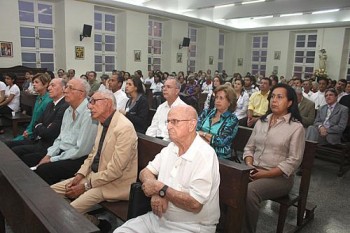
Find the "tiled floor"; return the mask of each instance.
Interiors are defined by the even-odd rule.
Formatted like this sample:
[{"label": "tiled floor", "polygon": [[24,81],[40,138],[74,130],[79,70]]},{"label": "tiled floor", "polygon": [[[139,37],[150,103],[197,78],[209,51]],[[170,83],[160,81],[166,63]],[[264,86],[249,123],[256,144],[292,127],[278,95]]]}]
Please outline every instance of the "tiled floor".
[{"label": "tiled floor", "polygon": [[[350,172],[346,173],[343,177],[337,177],[338,166],[336,164],[316,159],[314,166],[309,194],[309,201],[317,205],[315,212],[315,219],[303,228],[300,232],[311,233],[346,233],[350,232]],[[266,202],[261,212],[258,227],[258,233],[275,232],[278,214],[278,205],[270,202]],[[11,126],[6,128],[6,133],[0,136],[1,141],[12,139],[12,135]],[[293,208],[288,212],[290,213],[286,223],[295,224],[296,220],[295,219],[296,212]],[[113,220],[113,226],[117,226],[116,219],[111,219],[111,216],[107,215],[104,217]],[[296,177],[295,187],[298,186],[300,178]]]}]

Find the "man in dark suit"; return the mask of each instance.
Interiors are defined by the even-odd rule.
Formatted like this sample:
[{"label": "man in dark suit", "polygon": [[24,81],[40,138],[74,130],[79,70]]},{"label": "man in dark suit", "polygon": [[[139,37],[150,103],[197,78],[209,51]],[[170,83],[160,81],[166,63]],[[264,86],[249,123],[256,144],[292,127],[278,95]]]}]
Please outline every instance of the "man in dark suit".
[{"label": "man in dark suit", "polygon": [[45,110],[42,115],[36,123],[33,132],[33,140],[29,139],[18,141],[7,142],[6,144],[30,167],[38,164],[42,157],[46,154],[47,148],[51,146],[59,134],[62,122],[63,115],[68,106],[65,100],[63,91],[66,83],[63,79],[59,78],[54,78],[50,83],[48,88],[50,97],[53,101],[48,104]]},{"label": "man in dark suit", "polygon": [[318,141],[320,145],[321,144],[337,144],[341,143],[341,139],[343,131],[346,127],[348,119],[348,108],[342,105],[337,102],[337,98],[338,94],[334,88],[330,88],[325,91],[326,105],[321,106],[318,111],[316,118],[313,125],[308,127],[306,134],[306,140]]},{"label": "man in dark suit", "polygon": [[314,123],[315,117],[315,103],[308,99],[303,96],[303,92],[301,88],[302,87],[294,87],[294,89],[297,95],[299,112],[302,118],[302,123],[304,127],[305,128],[306,128]]}]

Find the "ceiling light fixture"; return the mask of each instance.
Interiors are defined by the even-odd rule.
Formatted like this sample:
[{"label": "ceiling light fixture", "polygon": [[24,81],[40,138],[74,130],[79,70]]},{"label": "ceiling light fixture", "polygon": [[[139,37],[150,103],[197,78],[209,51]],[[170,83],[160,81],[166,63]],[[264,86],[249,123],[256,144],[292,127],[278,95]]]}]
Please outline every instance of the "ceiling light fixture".
[{"label": "ceiling light fixture", "polygon": [[250,18],[255,20],[258,19],[262,19],[273,18],[273,15],[269,15],[267,16],[263,16]]},{"label": "ceiling light fixture", "polygon": [[284,17],[295,16],[299,16],[304,14],[302,13],[292,13],[288,14],[281,14],[280,17]]},{"label": "ceiling light fixture", "polygon": [[235,4],[224,4],[226,5],[222,5],[214,6],[214,9],[222,8],[235,6]]},{"label": "ceiling light fixture", "polygon": [[320,14],[327,13],[336,12],[340,10],[341,9],[332,9],[330,10],[317,11],[310,13],[313,14]]},{"label": "ceiling light fixture", "polygon": [[264,2],[267,0],[253,0],[255,1],[250,1],[242,2],[242,5],[250,4]]}]

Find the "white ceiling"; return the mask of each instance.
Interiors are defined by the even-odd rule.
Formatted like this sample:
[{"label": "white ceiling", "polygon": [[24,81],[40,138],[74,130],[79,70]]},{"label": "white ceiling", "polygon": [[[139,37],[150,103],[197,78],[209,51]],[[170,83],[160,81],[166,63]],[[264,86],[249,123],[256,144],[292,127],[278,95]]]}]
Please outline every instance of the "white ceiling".
[{"label": "white ceiling", "polygon": [[[242,30],[273,29],[286,28],[301,28],[332,26],[350,26],[350,0],[266,0],[262,2],[247,4],[245,3],[257,0],[90,0],[90,2],[147,12],[154,15],[167,16],[197,23],[215,24],[224,28],[228,28]],[[314,14],[315,11],[336,10],[338,11],[319,14]],[[285,14],[292,14],[299,13],[298,15],[282,17]],[[223,6],[228,4],[233,4],[235,5]]]}]

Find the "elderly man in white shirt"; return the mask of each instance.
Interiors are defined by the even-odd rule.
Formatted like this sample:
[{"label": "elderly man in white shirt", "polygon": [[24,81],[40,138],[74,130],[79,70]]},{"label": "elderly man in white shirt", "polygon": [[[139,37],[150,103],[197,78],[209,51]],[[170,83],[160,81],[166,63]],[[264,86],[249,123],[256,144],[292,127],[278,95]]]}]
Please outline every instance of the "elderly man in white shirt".
[{"label": "elderly man in white shirt", "polygon": [[163,95],[166,101],[159,106],[152,120],[152,122],[146,132],[146,135],[163,139],[169,141],[169,137],[166,123],[167,119],[168,113],[172,107],[180,105],[187,105],[179,97],[180,88],[180,84],[176,78],[172,77],[168,77],[168,78],[164,84],[163,89]]},{"label": "elderly man in white shirt", "polygon": [[124,110],[128,99],[127,95],[123,92],[121,88],[123,84],[124,78],[122,77],[118,77],[118,75],[116,74],[112,74],[110,78],[108,80],[109,88],[114,94],[116,101],[116,110],[118,111],[122,109],[123,110]]}]

